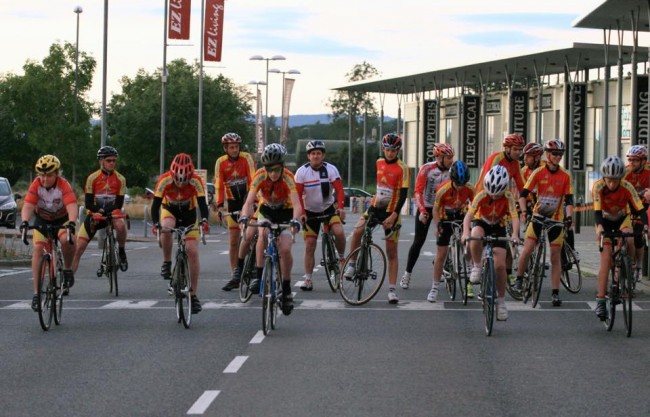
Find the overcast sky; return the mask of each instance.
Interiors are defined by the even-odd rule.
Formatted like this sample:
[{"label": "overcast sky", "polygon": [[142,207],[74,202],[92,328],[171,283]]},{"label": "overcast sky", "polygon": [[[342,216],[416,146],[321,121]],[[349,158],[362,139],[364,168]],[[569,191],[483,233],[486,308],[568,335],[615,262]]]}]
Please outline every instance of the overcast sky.
[{"label": "overcast sky", "polygon": [[[271,56],[279,54],[287,57],[286,61],[270,61],[270,68],[278,67],[282,72],[298,68],[291,106],[291,114],[329,113],[327,101],[334,93],[329,89],[347,84],[345,75],[356,64],[367,60],[386,78],[568,47],[574,42],[603,43],[603,31],[572,28],[573,22],[599,5],[602,0],[547,0],[543,1],[515,0],[399,0],[226,0],[222,63],[207,63],[206,73],[213,76],[221,73],[241,85],[253,80],[265,80],[265,62],[248,60],[253,55]],[[104,2],[99,0],[1,0],[0,10],[0,73],[22,73],[22,66],[28,60],[42,61],[53,42],[75,42],[76,24],[75,6],[81,6],[79,48],[95,57],[98,63],[90,99],[101,101]],[[162,66],[164,0],[111,0],[109,6],[108,51],[108,94],[120,93],[119,79],[124,76],[134,77],[139,68],[151,73]],[[179,57],[191,62],[199,58],[201,0],[193,0],[192,5],[192,28],[190,41],[173,41],[168,50],[168,62]],[[269,115],[279,116],[281,111],[281,74],[269,74]],[[390,116],[396,114],[397,101],[387,98],[385,112]],[[626,33],[625,43],[631,44],[631,35]],[[618,42],[614,31],[611,42]]]}]

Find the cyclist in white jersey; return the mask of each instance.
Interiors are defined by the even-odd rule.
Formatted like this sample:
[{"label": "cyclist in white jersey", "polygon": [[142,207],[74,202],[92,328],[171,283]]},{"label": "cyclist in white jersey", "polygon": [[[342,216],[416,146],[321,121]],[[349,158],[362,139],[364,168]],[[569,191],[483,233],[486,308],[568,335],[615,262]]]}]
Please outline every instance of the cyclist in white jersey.
[{"label": "cyclist in white jersey", "polygon": [[[338,253],[339,259],[343,260],[345,249],[345,236],[341,222],[345,220],[343,184],[338,170],[335,166],[324,161],[325,151],[325,143],[319,139],[307,142],[306,149],[309,162],[298,168],[295,174],[295,183],[302,207],[304,219],[303,237],[305,241],[305,255],[304,260],[305,274],[303,282],[300,288],[305,291],[313,290],[312,275],[315,263],[314,257],[320,226],[324,220],[314,218],[326,215],[333,214],[328,222],[335,237],[335,245]],[[332,192],[336,191],[336,201]]]}]

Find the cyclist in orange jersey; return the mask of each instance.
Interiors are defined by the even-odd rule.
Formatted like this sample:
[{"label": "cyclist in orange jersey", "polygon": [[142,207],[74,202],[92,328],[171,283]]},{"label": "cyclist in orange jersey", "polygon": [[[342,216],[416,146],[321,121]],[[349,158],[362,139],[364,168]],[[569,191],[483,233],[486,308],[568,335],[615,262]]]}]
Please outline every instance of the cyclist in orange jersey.
[{"label": "cyclist in orange jersey", "polygon": [[[626,155],[628,162],[625,175],[623,179],[627,181],[634,187],[643,203],[646,210],[648,209],[650,200],[650,168],[646,164],[648,154],[647,145],[633,145],[628,150]],[[634,238],[635,249],[634,254],[635,254],[634,271],[636,277],[640,277],[641,273],[645,243],[641,235]],[[633,228],[636,233],[642,231],[644,224],[638,219],[633,219]]]},{"label": "cyclist in orange jersey", "polygon": [[505,167],[511,180],[515,182],[518,194],[523,188],[524,182],[520,170],[519,159],[523,151],[525,143],[524,138],[520,135],[512,133],[506,136],[502,141],[503,151],[495,152],[487,158],[483,166],[479,177],[475,185],[475,189],[477,193],[483,190],[483,180],[487,172],[496,165],[500,165]]},{"label": "cyclist in orange jersey", "polygon": [[[400,136],[392,132],[383,137],[382,141],[384,157],[377,160],[377,191],[371,201],[370,207],[359,220],[353,232],[350,243],[350,253],[357,249],[360,245],[366,222],[371,211],[375,214],[376,221],[382,223],[386,236],[391,236],[386,239],[386,253],[388,260],[389,289],[388,296],[389,303],[396,304],[399,300],[396,290],[398,267],[398,249],[399,231],[392,228],[400,223],[400,213],[403,206],[406,201],[410,179],[409,169],[399,158],[398,153],[402,145],[402,140]],[[343,275],[344,279],[350,279],[356,271],[356,259],[349,261]]]}]

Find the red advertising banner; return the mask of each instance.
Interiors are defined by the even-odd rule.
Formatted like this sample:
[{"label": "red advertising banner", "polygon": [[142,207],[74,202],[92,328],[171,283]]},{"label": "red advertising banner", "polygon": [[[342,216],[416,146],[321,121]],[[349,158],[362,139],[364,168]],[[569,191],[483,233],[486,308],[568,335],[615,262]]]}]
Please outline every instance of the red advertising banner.
[{"label": "red advertising banner", "polygon": [[222,53],[223,21],[224,11],[224,0],[206,0],[206,6],[204,30],[204,61],[215,61],[220,62]]},{"label": "red advertising banner", "polygon": [[169,0],[168,39],[175,39],[188,40],[190,37],[191,0]]},{"label": "red advertising banner", "polygon": [[282,106],[282,118],[281,129],[280,144],[286,144],[288,137],[288,128],[289,112],[292,90],[294,83],[295,79],[286,78],[284,81],[284,92]]}]

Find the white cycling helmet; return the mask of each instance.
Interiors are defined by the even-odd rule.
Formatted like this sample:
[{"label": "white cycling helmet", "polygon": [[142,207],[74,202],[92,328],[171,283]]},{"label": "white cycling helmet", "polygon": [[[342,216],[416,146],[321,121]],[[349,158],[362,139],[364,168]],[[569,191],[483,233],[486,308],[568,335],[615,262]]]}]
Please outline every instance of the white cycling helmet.
[{"label": "white cycling helmet", "polygon": [[499,196],[504,193],[508,186],[510,181],[510,178],[506,168],[500,165],[498,165],[491,168],[488,172],[484,178],[483,183],[485,189],[488,194],[493,197]]},{"label": "white cycling helmet", "polygon": [[616,155],[613,155],[606,158],[601,164],[601,172],[604,178],[618,179],[623,178],[625,172],[625,167],[623,162],[621,158]]}]

